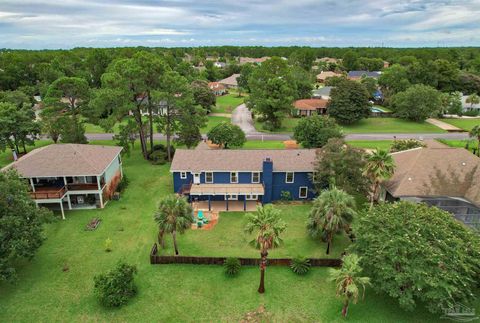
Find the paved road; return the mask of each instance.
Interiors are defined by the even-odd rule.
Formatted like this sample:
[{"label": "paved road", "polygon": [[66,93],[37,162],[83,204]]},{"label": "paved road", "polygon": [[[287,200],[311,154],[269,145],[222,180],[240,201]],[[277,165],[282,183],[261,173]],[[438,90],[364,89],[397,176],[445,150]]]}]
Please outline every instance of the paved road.
[{"label": "paved road", "polygon": [[[385,133],[365,133],[361,134],[350,134],[346,135],[346,140],[393,140],[395,136],[398,139],[446,139],[457,140],[468,139],[468,133],[411,133],[407,134]],[[258,132],[246,135],[247,139],[251,140],[282,141],[291,139],[291,134],[269,134]],[[111,140],[114,134],[104,133],[102,134],[85,134],[89,140]],[[154,134],[154,139],[159,140],[164,140],[165,136],[161,134]]]}]

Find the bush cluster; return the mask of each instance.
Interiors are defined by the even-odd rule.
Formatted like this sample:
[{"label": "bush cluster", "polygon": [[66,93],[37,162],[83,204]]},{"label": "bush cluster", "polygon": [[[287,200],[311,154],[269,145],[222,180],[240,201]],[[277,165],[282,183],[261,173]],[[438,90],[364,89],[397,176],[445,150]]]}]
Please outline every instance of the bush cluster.
[{"label": "bush cluster", "polygon": [[311,265],[309,259],[304,257],[297,257],[292,259],[290,267],[294,273],[300,275],[304,275],[308,273]]},{"label": "bush cluster", "polygon": [[[158,145],[154,145],[153,150],[149,155],[148,157],[152,164],[157,165],[164,165],[168,160],[167,149],[165,145],[161,144],[156,144]],[[173,156],[175,152],[175,148],[171,145],[171,154],[173,158]]]},{"label": "bush cluster", "polygon": [[224,271],[227,276],[235,276],[239,273],[241,266],[240,260],[236,258],[230,257],[231,258],[226,258],[224,262]]},{"label": "bush cluster", "polygon": [[119,262],[115,268],[107,273],[98,275],[94,277],[94,287],[95,293],[101,304],[106,307],[118,307],[127,303],[137,292],[137,288],[134,282],[134,276],[137,272],[136,266],[131,265],[121,262]]}]

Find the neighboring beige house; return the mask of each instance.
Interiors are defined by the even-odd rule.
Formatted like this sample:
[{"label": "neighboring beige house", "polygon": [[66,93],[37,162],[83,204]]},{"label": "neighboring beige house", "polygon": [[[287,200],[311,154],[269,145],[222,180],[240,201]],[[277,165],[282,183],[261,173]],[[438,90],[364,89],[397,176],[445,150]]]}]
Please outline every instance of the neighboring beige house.
[{"label": "neighboring beige house", "polygon": [[210,82],[209,81],[208,86],[213,93],[217,96],[220,96],[225,94],[226,93],[226,89],[224,85],[218,82]]},{"label": "neighboring beige house", "polygon": [[390,201],[397,200],[407,200],[415,202],[423,202],[440,208],[450,212],[459,220],[470,226],[478,226],[480,219],[480,173],[480,158],[463,148],[452,148],[435,141],[427,141],[427,147],[392,153],[396,168],[393,176],[382,184],[381,199]]},{"label": "neighboring beige house", "polygon": [[315,59],[315,63],[319,63],[322,62],[332,64],[340,64],[342,61],[342,59],[338,59],[329,57],[321,57],[323,58],[319,58]]},{"label": "neighboring beige house", "polygon": [[27,180],[31,189],[31,196],[37,205],[43,205],[61,211],[63,220],[65,219],[64,210],[103,208],[107,201],[111,199],[117,187],[123,176],[122,163],[120,155],[122,148],[117,146],[107,146],[80,144],[54,144],[35,149],[2,169],[4,171],[11,169],[15,169],[21,177]]},{"label": "neighboring beige house", "polygon": [[240,57],[239,60],[239,65],[243,65],[249,63],[253,64],[257,64],[259,65],[269,59],[271,58],[269,57],[265,57],[267,56],[259,58],[244,57]]},{"label": "neighboring beige house", "polygon": [[241,74],[234,74],[230,76],[222,80],[221,80],[217,82],[221,84],[224,86],[228,89],[231,88],[238,88],[238,84],[237,79],[240,75]]},{"label": "neighboring beige house", "polygon": [[328,100],[322,99],[302,99],[294,102],[294,106],[296,115],[303,116],[309,116],[317,114],[319,115],[323,115],[327,113],[327,106]]},{"label": "neighboring beige house", "polygon": [[326,79],[332,77],[339,77],[344,76],[340,73],[338,73],[330,71],[323,71],[318,74],[317,73],[316,79],[318,83],[325,83]]}]

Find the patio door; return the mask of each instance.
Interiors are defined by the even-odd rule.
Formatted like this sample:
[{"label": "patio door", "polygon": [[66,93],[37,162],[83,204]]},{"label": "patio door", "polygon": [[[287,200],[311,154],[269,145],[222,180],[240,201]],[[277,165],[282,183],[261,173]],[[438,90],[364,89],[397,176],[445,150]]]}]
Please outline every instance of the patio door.
[{"label": "patio door", "polygon": [[200,184],[200,173],[193,173],[193,183],[196,184]]}]

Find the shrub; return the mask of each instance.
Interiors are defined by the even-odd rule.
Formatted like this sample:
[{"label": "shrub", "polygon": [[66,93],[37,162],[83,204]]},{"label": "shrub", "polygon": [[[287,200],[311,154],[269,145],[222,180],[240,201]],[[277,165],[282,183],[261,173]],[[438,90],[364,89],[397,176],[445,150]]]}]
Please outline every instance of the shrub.
[{"label": "shrub", "polygon": [[163,151],[159,150],[157,150],[150,153],[149,158],[152,164],[157,165],[164,165],[167,161],[167,153]]},{"label": "shrub", "polygon": [[240,260],[236,258],[230,257],[231,258],[226,258],[224,262],[224,271],[227,276],[234,276],[238,274],[240,270],[241,267]]},{"label": "shrub", "polygon": [[126,175],[124,173],[123,177],[117,186],[117,190],[118,192],[122,192],[128,187],[129,183],[129,181]]},{"label": "shrub", "polygon": [[94,277],[94,287],[96,295],[102,305],[108,307],[118,307],[124,305],[136,294],[137,290],[136,286],[134,283],[134,276],[137,272],[136,266],[131,265],[121,262],[119,262],[115,268],[105,274],[98,275]]},{"label": "shrub", "polygon": [[413,139],[406,139],[404,140],[395,140],[392,145],[390,149],[390,152],[395,152],[407,150],[420,147],[425,147],[425,144],[424,144],[420,141]]},{"label": "shrub", "polygon": [[470,116],[475,117],[479,115],[479,110],[467,110],[469,111],[464,111],[463,114],[465,116]]},{"label": "shrub", "polygon": [[107,252],[111,252],[112,250],[112,240],[109,238],[108,237],[105,241],[104,245],[105,247],[105,251]]},{"label": "shrub", "polygon": [[304,275],[308,273],[310,269],[310,262],[308,258],[302,257],[297,257],[292,259],[290,267],[291,267],[292,271],[298,275]]},{"label": "shrub", "polygon": [[281,191],[280,197],[282,201],[291,201],[292,199],[291,193],[288,191]]}]

